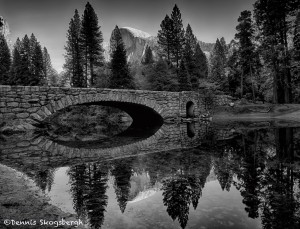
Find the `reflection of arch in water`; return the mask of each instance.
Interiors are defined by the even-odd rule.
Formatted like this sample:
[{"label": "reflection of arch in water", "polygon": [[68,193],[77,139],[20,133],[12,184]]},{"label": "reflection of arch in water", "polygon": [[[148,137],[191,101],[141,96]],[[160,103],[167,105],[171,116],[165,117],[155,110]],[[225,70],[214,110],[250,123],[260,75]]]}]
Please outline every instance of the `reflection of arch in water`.
[{"label": "reflection of arch in water", "polygon": [[190,102],[187,102],[186,107],[186,116],[187,118],[191,118],[195,117],[195,111],[194,113],[195,109],[195,106],[193,102],[192,101],[188,101]]},{"label": "reflection of arch in water", "polygon": [[191,122],[193,123],[187,123],[187,133],[188,137],[193,138],[194,137],[196,132],[195,123]]}]

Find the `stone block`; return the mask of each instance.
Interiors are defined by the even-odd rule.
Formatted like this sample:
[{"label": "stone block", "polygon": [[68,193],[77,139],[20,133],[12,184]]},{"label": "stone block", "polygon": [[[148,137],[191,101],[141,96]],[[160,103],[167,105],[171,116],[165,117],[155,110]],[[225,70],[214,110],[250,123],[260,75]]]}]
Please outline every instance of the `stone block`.
[{"label": "stone block", "polygon": [[19,103],[17,102],[9,102],[8,104],[7,102],[7,107],[18,107],[19,105]]},{"label": "stone block", "polygon": [[27,118],[29,117],[29,113],[20,113],[16,115],[17,117],[22,119]]}]

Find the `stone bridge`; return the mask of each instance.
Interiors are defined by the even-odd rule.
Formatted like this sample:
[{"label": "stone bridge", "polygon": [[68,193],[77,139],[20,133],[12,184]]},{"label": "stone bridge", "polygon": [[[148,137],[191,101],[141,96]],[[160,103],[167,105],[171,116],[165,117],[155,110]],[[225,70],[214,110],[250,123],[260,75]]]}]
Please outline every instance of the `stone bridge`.
[{"label": "stone bridge", "polygon": [[73,88],[51,87],[27,86],[10,86],[0,85],[0,120],[20,120],[32,124],[34,120],[43,121],[58,111],[73,105],[90,104],[96,104],[116,107],[127,112],[133,118],[134,122],[143,123],[148,123],[152,121],[165,120],[169,118],[188,117],[197,117],[204,112],[204,107],[199,93],[193,92],[176,92],[154,91],[130,90],[91,88]]}]

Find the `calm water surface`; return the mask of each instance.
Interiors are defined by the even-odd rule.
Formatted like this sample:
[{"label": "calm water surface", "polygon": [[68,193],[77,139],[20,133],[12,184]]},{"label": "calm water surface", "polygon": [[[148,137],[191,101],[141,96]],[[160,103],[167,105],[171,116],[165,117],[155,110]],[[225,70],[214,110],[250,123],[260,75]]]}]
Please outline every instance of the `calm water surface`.
[{"label": "calm water surface", "polygon": [[[201,123],[189,124],[163,125],[153,136],[142,135],[140,139],[135,136],[116,136],[107,140],[104,148],[99,142],[87,142],[73,147],[68,143],[58,142],[46,136],[30,136],[22,142],[18,139],[9,139],[3,144],[0,156],[0,163],[10,166],[24,173],[34,180],[37,186],[50,197],[50,202],[65,211],[72,213],[85,222],[86,228],[193,228],[197,229],[230,228],[239,229],[300,228],[300,129],[269,126],[264,124],[252,125],[237,125],[221,127]],[[115,146],[114,139],[118,139]]]}]

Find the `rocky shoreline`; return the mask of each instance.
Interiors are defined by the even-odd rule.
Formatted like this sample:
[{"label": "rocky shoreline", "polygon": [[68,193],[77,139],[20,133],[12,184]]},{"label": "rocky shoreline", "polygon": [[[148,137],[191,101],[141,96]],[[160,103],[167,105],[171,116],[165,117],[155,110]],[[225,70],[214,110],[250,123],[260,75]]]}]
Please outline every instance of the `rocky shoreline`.
[{"label": "rocky shoreline", "polygon": [[[35,229],[41,228],[40,220],[44,220],[50,222],[56,222],[64,220],[70,222],[77,222],[76,215],[65,212],[58,208],[48,203],[49,198],[37,188],[32,180],[23,174],[7,166],[0,164],[0,228],[15,228],[11,225],[7,226],[3,225],[5,220],[23,221],[31,221],[33,225],[35,221],[37,225],[25,226],[15,226],[19,229],[31,228]],[[74,226],[65,226],[57,226],[56,228],[74,228]],[[43,225],[42,228],[54,228],[54,226],[49,226]],[[83,226],[79,226],[76,228],[84,228]]]}]

